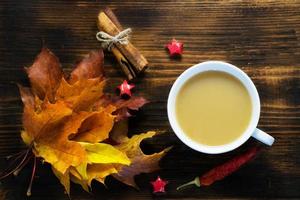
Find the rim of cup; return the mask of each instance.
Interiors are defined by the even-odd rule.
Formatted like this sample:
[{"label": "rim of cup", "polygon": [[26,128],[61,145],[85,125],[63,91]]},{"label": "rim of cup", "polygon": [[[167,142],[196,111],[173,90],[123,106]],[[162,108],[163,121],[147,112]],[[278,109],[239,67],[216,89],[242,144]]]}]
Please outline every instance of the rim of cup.
[{"label": "rim of cup", "polygon": [[[167,106],[168,119],[173,130],[179,139],[185,144],[191,148],[197,151],[209,154],[215,154],[224,153],[233,150],[237,148],[247,141],[251,136],[256,128],[259,120],[260,112],[260,101],[258,93],[256,88],[254,84],[247,74],[240,69],[233,65],[222,61],[207,61],[195,65],[189,68],[182,73],[176,80],[172,86],[168,97]],[[194,141],[185,134],[178,123],[176,117],[176,100],[178,93],[183,85],[191,78],[194,76],[207,71],[215,71],[228,73],[240,81],[244,85],[248,92],[250,96],[252,105],[252,109],[251,118],[248,126],[245,130],[243,134],[235,140],[230,143],[222,145],[216,146],[210,146]],[[237,107],[238,110],[238,104]]]}]

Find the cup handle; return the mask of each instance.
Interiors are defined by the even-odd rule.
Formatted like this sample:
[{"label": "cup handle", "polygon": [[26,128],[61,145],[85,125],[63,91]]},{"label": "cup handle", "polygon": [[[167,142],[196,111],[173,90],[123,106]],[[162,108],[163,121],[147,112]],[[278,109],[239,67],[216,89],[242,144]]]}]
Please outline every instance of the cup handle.
[{"label": "cup handle", "polygon": [[267,145],[272,146],[273,142],[274,144],[275,139],[270,135],[264,132],[259,129],[256,128],[252,135],[252,137],[253,137],[263,143]]}]

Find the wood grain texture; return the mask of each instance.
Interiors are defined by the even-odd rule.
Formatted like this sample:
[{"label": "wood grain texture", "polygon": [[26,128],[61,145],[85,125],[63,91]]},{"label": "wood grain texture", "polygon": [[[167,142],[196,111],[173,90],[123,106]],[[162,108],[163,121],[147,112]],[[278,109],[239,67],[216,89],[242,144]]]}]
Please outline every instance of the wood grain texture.
[{"label": "wood grain texture", "polygon": [[[96,23],[98,11],[106,6],[110,6],[119,18],[124,28],[133,27],[132,42],[149,61],[149,68],[144,76],[136,81],[136,93],[147,97],[152,103],[145,106],[137,116],[130,121],[131,134],[152,130],[165,131],[165,133],[151,140],[144,141],[142,145],[146,152],[153,152],[174,144],[173,150],[161,161],[162,171],[156,173],[140,175],[136,179],[141,191],[128,187],[112,179],[107,182],[108,189],[97,183],[93,184],[93,195],[87,194],[78,185],[72,185],[72,199],[77,200],[100,199],[176,199],[180,198],[191,199],[222,199],[291,198],[300,199],[300,24],[300,0],[291,0],[269,1],[265,0],[243,1],[210,1],[182,0],[140,1],[126,0],[122,1],[112,0],[97,1],[85,0],[80,1],[40,0],[35,1],[23,0],[14,1],[0,0],[0,92],[0,157],[19,151],[24,147],[20,139],[22,106],[17,88],[16,83],[28,85],[28,81],[22,67],[30,65],[43,44],[49,47],[60,59],[66,71],[70,71],[74,63],[91,50],[101,47],[94,37],[97,31]],[[193,151],[182,144],[171,130],[167,119],[166,106],[168,92],[173,82],[184,70],[193,65],[206,60],[221,60],[229,62],[241,68],[253,79],[261,97],[262,109],[259,127],[275,137],[277,142],[270,148],[266,147],[256,160],[224,180],[206,188],[191,188],[181,192],[175,191],[175,187],[219,164],[258,142],[252,139],[235,151],[221,155],[206,155]],[[58,181],[52,174],[48,165],[39,165],[37,177],[34,183],[32,200],[61,200],[68,199]],[[1,186],[0,199],[17,200],[24,199],[30,174],[31,167],[29,166],[17,177],[8,178]],[[112,92],[124,77],[111,54],[106,53],[105,69],[110,80],[106,91]],[[184,54],[180,60],[169,58],[164,46],[173,37],[185,43]],[[152,195],[149,180],[153,180],[158,174],[169,181],[167,194],[157,197]],[[1,160],[1,169],[7,165],[6,160]]]}]

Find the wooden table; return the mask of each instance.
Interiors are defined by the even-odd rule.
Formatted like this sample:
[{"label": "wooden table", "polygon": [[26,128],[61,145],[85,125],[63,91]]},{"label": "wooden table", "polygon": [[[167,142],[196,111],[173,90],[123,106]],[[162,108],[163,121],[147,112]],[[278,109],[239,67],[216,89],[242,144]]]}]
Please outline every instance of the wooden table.
[{"label": "wooden table", "polygon": [[[300,43],[300,1],[284,0],[275,2],[260,0],[244,1],[197,1],[191,0],[169,1],[165,0],[155,1],[124,1],[110,0],[96,1],[89,0],[77,1],[41,0],[37,1],[21,0],[17,1],[1,0],[0,7],[1,22],[0,27],[0,96],[0,155],[4,156],[21,150],[24,146],[20,139],[22,105],[17,88],[15,83],[29,84],[22,67],[30,65],[43,44],[55,52],[63,64],[64,69],[68,71],[73,67],[73,63],[93,49],[99,48],[99,43],[95,40],[97,14],[100,9],[109,6],[114,9],[124,27],[133,27],[132,41],[149,60],[150,66],[145,75],[136,81],[136,93],[146,97],[153,102],[146,106],[142,110],[130,123],[131,134],[152,130],[165,131],[166,133],[152,140],[148,140],[142,145],[146,152],[154,152],[170,145],[174,146],[172,150],[161,162],[162,170],[156,173],[138,176],[136,180],[140,188],[139,192],[110,178],[107,183],[108,189],[97,183],[93,184],[93,195],[86,193],[77,185],[72,185],[72,200],[101,199],[174,199],[183,198],[188,199],[227,198],[231,199],[282,198],[300,198]],[[181,192],[175,190],[176,186],[187,181],[252,146],[259,143],[252,139],[235,151],[220,155],[207,155],[193,151],[181,143],[169,126],[166,110],[167,95],[174,80],[186,69],[195,64],[207,60],[223,60],[238,66],[252,78],[259,92],[262,106],[259,127],[275,137],[277,142],[270,148],[266,146],[257,159],[229,177],[206,188],[190,188]],[[68,199],[58,181],[51,172],[48,165],[38,165],[38,176],[34,181],[32,200],[41,200]],[[9,177],[1,186],[0,198],[12,200],[26,199],[25,195],[31,170],[29,166],[17,177]],[[111,54],[107,53],[105,60],[105,70],[110,80],[107,90],[111,92],[124,78]],[[174,37],[184,43],[184,54],[181,60],[169,58],[164,45]],[[154,179],[158,175],[170,181],[166,194],[156,197],[152,195],[149,181]],[[2,160],[1,168],[8,164]]]}]

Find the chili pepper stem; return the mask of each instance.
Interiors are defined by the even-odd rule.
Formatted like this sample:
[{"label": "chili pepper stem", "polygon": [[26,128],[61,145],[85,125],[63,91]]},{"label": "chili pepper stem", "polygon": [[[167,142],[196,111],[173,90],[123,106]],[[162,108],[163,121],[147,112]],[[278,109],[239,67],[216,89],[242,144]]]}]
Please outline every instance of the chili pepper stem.
[{"label": "chili pepper stem", "polygon": [[192,185],[196,185],[194,186],[200,187],[200,181],[199,177],[196,177],[195,179],[178,187],[177,186],[177,190],[180,190],[186,187],[187,186]]}]

